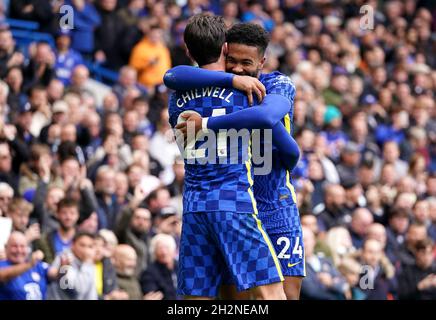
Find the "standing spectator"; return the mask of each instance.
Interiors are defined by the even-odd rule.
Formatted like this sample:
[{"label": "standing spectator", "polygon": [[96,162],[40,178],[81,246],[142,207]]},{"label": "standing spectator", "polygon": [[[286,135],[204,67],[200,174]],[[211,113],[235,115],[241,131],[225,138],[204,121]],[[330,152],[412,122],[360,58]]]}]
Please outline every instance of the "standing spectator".
[{"label": "standing spectator", "polygon": [[57,256],[70,248],[73,242],[73,239],[76,233],[76,227],[79,216],[78,204],[73,200],[66,198],[58,202],[57,211],[57,219],[59,222],[59,228],[42,235],[40,240],[35,243],[35,247],[41,250],[44,254],[46,263],[52,263],[56,256]]},{"label": "standing spectator", "polygon": [[8,29],[1,29],[0,32],[0,75],[2,78],[7,75],[7,70],[13,67],[21,67],[24,61],[24,55],[20,52],[16,50],[15,46],[15,42],[12,35],[11,31]]},{"label": "standing spectator", "polygon": [[12,187],[13,190],[18,190],[18,180],[12,169],[12,160],[11,149],[8,142],[6,140],[0,139],[0,181],[7,184]]},{"label": "standing spectator", "polygon": [[55,281],[49,286],[48,299],[53,300],[97,300],[98,296],[95,281],[95,267],[93,261],[95,253],[94,239],[94,235],[84,232],[79,232],[73,238],[71,247],[71,251],[67,251],[58,255],[52,265],[52,267],[58,270],[57,276],[61,281]]},{"label": "standing spectator", "polygon": [[153,89],[157,85],[162,84],[164,74],[171,66],[171,62],[169,50],[163,42],[162,38],[163,38],[162,30],[156,26],[151,26],[148,32],[138,44],[134,47],[130,57],[129,65],[137,70],[139,82],[149,89]]},{"label": "standing spectator", "polygon": [[55,75],[54,68],[55,62],[56,60],[55,55],[50,46],[47,42],[41,42],[36,43],[31,53],[30,61],[28,65],[24,70],[24,86],[23,88],[25,92],[36,85],[41,85],[46,87]]},{"label": "standing spectator", "polygon": [[35,251],[29,258],[28,251],[28,243],[25,236],[21,232],[15,231],[10,234],[6,247],[6,260],[0,261],[0,300],[45,300],[49,276],[49,264],[40,261],[44,258],[41,251]]},{"label": "standing spectator", "polygon": [[71,31],[68,29],[62,29],[58,31],[56,39],[56,61],[54,66],[57,79],[61,80],[64,85],[67,86],[70,84],[70,80],[73,69],[78,65],[82,64],[82,58],[80,54],[71,48]]},{"label": "standing spectator", "polygon": [[126,30],[126,26],[124,25],[124,21],[119,15],[117,11],[117,0],[98,0],[96,3],[96,7],[101,19],[101,23],[97,28],[94,33],[96,41],[95,42],[95,56],[97,61],[102,62],[104,66],[116,70],[126,63],[123,59],[121,52],[123,46],[119,42]]},{"label": "standing spectator", "polygon": [[86,58],[90,58],[94,51],[94,41],[95,43],[94,35],[95,29],[101,24],[101,19],[93,4],[84,0],[66,0],[64,4],[73,6],[75,15],[74,16],[74,27],[72,34],[72,48],[76,50],[82,54]]},{"label": "standing spectator", "polygon": [[109,167],[105,166],[100,166],[97,172],[95,184],[95,188],[96,196],[98,203],[98,207],[97,211],[99,224],[99,229],[107,229],[114,230],[117,219],[120,209],[120,207],[117,201],[115,191],[116,191],[115,178],[115,171]]},{"label": "standing spectator", "polygon": [[176,293],[177,281],[176,274],[177,276],[176,250],[176,243],[171,235],[157,234],[151,241],[150,247],[153,261],[142,274],[140,281],[145,300],[174,300],[177,298]]},{"label": "standing spectator", "polygon": [[22,198],[16,198],[13,199],[9,205],[8,210],[6,215],[11,218],[13,230],[22,232],[26,237],[26,239],[29,243],[40,238],[40,227],[38,223],[34,223],[29,226],[29,219],[33,206]]}]

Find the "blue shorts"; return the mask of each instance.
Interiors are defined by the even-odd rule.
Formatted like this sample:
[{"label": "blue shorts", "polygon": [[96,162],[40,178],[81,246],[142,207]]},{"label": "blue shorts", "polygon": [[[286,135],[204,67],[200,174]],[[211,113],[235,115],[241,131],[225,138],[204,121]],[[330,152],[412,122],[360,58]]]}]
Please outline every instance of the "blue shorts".
[{"label": "blue shorts", "polygon": [[234,212],[221,212],[199,213],[188,212],[183,214],[183,220],[180,247],[178,277],[178,287],[177,291],[179,295],[214,297],[218,296],[220,286],[228,275],[236,285],[238,292],[254,287],[283,281],[280,265],[272,244],[266,233],[262,228],[261,221],[253,214],[245,214]]},{"label": "blue shorts", "polygon": [[279,209],[265,212],[259,212],[258,216],[261,221],[273,244],[281,265],[283,276],[306,277],[304,248],[300,218],[297,205],[293,204]]}]

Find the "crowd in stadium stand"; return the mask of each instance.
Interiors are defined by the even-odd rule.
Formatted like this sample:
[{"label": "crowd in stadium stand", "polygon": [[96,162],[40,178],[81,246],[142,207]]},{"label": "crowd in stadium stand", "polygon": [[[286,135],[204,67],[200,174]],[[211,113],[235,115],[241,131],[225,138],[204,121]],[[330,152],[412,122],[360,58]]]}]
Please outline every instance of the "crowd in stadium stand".
[{"label": "crowd in stadium stand", "polygon": [[[161,82],[165,71],[175,65],[191,63],[183,48],[183,31],[189,17],[202,11],[223,15],[229,26],[240,21],[260,23],[272,36],[263,73],[278,70],[291,77],[297,89],[294,107],[293,132],[303,154],[292,175],[303,225],[307,275],[302,284],[301,299],[436,299],[436,104],[436,5],[435,1],[287,0],[168,0],[67,0],[63,1],[13,0],[0,3],[0,155],[0,299],[175,299],[178,243],[181,230],[183,163],[169,130],[167,106],[169,91]],[[8,18],[38,22],[38,32],[53,35],[53,45],[45,41],[26,43],[15,35]],[[59,29],[59,8],[66,3],[74,8],[74,29]],[[119,72],[116,83],[99,82],[90,65],[96,65]],[[373,8],[374,25],[362,25],[360,7],[366,3]],[[4,236],[9,224],[13,225],[9,238]]]}]

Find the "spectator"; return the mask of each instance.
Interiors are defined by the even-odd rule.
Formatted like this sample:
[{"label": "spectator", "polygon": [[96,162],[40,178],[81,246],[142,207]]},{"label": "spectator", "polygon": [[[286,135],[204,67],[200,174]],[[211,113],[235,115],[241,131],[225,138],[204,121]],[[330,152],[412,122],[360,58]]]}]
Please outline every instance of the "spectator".
[{"label": "spectator", "polygon": [[339,185],[326,185],[324,188],[325,199],[321,210],[321,206],[319,209],[315,208],[314,211],[320,211],[318,215],[318,220],[320,231],[324,232],[335,226],[342,225],[347,225],[351,221],[351,217],[345,212],[345,191],[343,187]]},{"label": "spectator", "polygon": [[413,253],[414,247],[418,241],[423,240],[427,237],[427,230],[424,224],[415,223],[410,225],[407,231],[406,237],[404,242],[400,248],[398,255],[400,261],[402,265],[411,265],[415,262],[415,258]]},{"label": "spectator", "polygon": [[405,265],[399,277],[399,285],[400,299],[417,300],[434,300],[436,297],[436,284],[435,280],[436,272],[436,265],[434,260],[433,247],[433,243],[429,238],[415,242],[414,253],[417,261],[412,265]]},{"label": "spectator", "polygon": [[101,19],[93,4],[83,0],[68,0],[64,3],[73,7],[75,15],[74,18],[74,25],[75,27],[72,33],[72,48],[76,50],[82,54],[86,58],[90,57],[94,50],[94,33],[96,29],[101,23]]},{"label": "spectator", "polygon": [[163,234],[157,234],[151,241],[150,246],[153,261],[142,274],[140,281],[145,300],[174,300],[177,298],[176,293],[177,281],[176,274],[177,276],[176,250],[176,244],[174,240],[171,236]]},{"label": "spectator", "polygon": [[2,182],[0,182],[0,210],[1,214],[0,216],[5,214],[8,212],[8,208],[11,201],[13,199],[14,193],[13,189],[6,183]]},{"label": "spectator", "polygon": [[360,281],[365,283],[363,290],[367,296],[367,300],[385,300],[391,297],[391,295],[396,291],[396,283],[394,278],[395,272],[393,267],[391,266],[382,265],[382,246],[377,240],[366,240],[363,245],[360,260],[361,264],[367,266],[364,270],[364,273],[361,274]]},{"label": "spectator", "polygon": [[31,243],[31,242],[40,238],[40,227],[38,223],[35,223],[29,226],[29,219],[33,206],[26,201],[22,198],[17,197],[12,200],[8,207],[7,216],[12,219],[12,224],[13,230],[21,232],[25,234],[27,242]]},{"label": "spectator", "polygon": [[125,64],[121,52],[123,46],[118,43],[121,40],[126,28],[124,21],[119,15],[117,11],[117,0],[100,0],[96,2],[96,7],[101,19],[101,23],[97,28],[94,33],[96,41],[95,44],[95,54],[96,60],[100,62],[112,69],[117,70],[123,65]]},{"label": "spectator", "polygon": [[[61,281],[54,282],[50,285],[48,293],[48,299],[53,300],[97,300],[98,296],[95,281],[95,266],[93,262],[95,252],[94,235],[84,232],[76,233],[72,241],[71,249],[58,255],[54,261],[52,267],[58,269],[57,277],[61,277]],[[67,288],[62,287],[67,284]]]},{"label": "spectator", "polygon": [[345,293],[346,299],[349,300],[365,300],[366,296],[359,286],[361,269],[361,265],[355,260],[351,258],[346,258],[338,265],[338,270],[343,276],[346,280],[349,286],[350,290]]},{"label": "spectator", "polygon": [[6,247],[6,260],[0,261],[0,300],[45,300],[49,278],[54,278],[49,275],[49,264],[40,261],[44,258],[41,251],[35,251],[29,258],[28,251],[28,243],[24,234],[18,231],[11,232]]},{"label": "spectator", "polygon": [[362,248],[364,240],[368,233],[370,225],[373,223],[373,218],[371,213],[368,209],[364,208],[357,208],[353,213],[352,220],[350,226],[350,232],[353,245],[356,249]]},{"label": "spectator", "polygon": [[97,211],[99,224],[99,229],[105,228],[112,230],[114,229],[118,214],[120,210],[120,207],[117,201],[115,191],[116,191],[115,178],[115,171],[111,168],[104,166],[100,166],[97,172],[95,186],[95,190],[98,203],[98,207]]},{"label": "spectator", "polygon": [[36,85],[40,85],[47,86],[55,74],[54,71],[55,55],[50,46],[47,42],[39,42],[35,44],[34,50],[31,54],[30,60],[28,65],[24,71],[24,92]]},{"label": "spectator", "polygon": [[7,70],[15,66],[21,66],[24,61],[24,55],[20,52],[16,50],[15,45],[15,40],[13,39],[11,31],[8,29],[2,29],[0,32],[0,76],[2,77],[6,76]]},{"label": "spectator", "polygon": [[162,84],[163,80],[163,76],[165,73],[171,66],[170,54],[168,49],[162,41],[162,30],[155,26],[151,26],[144,38],[134,47],[130,57],[129,65],[137,70],[139,82],[151,90],[157,85]]},{"label": "spectator", "polygon": [[108,252],[106,248],[107,244],[105,238],[99,235],[97,235],[95,239],[95,254],[94,258],[95,268],[95,279],[96,287],[99,299],[112,300],[122,300],[127,299],[127,294],[118,288],[116,273],[115,269],[110,259],[110,252]]},{"label": "spectator", "polygon": [[140,285],[135,275],[135,268],[137,264],[137,256],[135,250],[131,246],[124,244],[119,244],[115,249],[113,258],[117,276],[117,281],[121,290],[125,291],[128,295],[128,299],[133,300],[142,300],[142,296],[141,289]]},{"label": "spectator", "polygon": [[59,228],[42,235],[40,240],[35,243],[36,248],[40,249],[44,254],[44,260],[49,263],[52,263],[55,257],[70,249],[73,242],[73,239],[76,233],[76,228],[79,217],[79,212],[78,205],[73,199],[64,198],[57,204],[57,214],[56,216],[59,223]]},{"label": "spectator", "polygon": [[134,248],[138,259],[136,273],[138,275],[146,268],[150,261],[149,250],[151,235],[150,233],[152,224],[150,211],[140,207],[135,209],[126,209],[123,214],[118,224],[118,229],[117,233],[121,243],[127,244]]},{"label": "spectator", "polygon": [[345,293],[347,290],[348,286],[344,278],[339,273],[331,261],[325,258],[315,255],[313,250],[315,245],[315,238],[313,234],[309,229],[303,228],[303,241],[305,245],[305,254],[307,267],[306,276],[302,284],[301,293],[301,299],[324,300],[328,300],[345,299]]},{"label": "spectator", "polygon": [[70,80],[73,69],[78,65],[82,64],[82,58],[80,54],[70,47],[71,45],[71,31],[68,29],[62,29],[58,31],[56,39],[56,56],[55,71],[57,79],[61,80],[64,85],[67,86],[70,84]]},{"label": "spectator", "polygon": [[9,185],[14,189],[14,188],[18,189],[17,182],[18,184],[17,178],[12,170],[12,160],[11,149],[7,141],[0,139],[0,181]]}]

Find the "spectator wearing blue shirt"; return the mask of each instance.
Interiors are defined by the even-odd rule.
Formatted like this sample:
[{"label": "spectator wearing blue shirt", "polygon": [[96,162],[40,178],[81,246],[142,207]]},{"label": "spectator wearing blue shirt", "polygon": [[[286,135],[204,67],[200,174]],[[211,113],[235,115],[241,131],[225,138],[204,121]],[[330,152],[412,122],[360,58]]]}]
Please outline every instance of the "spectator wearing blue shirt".
[{"label": "spectator wearing blue shirt", "polygon": [[409,117],[406,111],[399,109],[395,109],[391,114],[392,121],[392,125],[385,125],[383,124],[378,126],[375,132],[375,137],[378,144],[381,145],[388,141],[394,141],[399,144],[400,144],[404,141],[406,137],[404,129],[409,127]]},{"label": "spectator wearing blue shirt", "polygon": [[328,146],[329,154],[330,158],[334,161],[338,161],[342,147],[347,143],[348,139],[345,133],[341,130],[342,126],[342,115],[338,108],[332,105],[328,105],[326,111],[324,115],[324,121],[326,128],[321,134],[326,138]]},{"label": "spectator wearing blue shirt", "polygon": [[261,2],[257,0],[251,0],[247,2],[248,10],[243,14],[241,18],[242,22],[260,22],[263,27],[269,32],[273,30],[275,25],[273,19],[264,11],[263,11]]},{"label": "spectator wearing blue shirt", "polygon": [[44,254],[40,251],[35,251],[28,260],[28,243],[24,234],[18,231],[14,231],[10,236],[5,247],[6,253],[6,260],[0,261],[0,300],[45,300],[49,274],[49,265],[41,261]]},{"label": "spectator wearing blue shirt", "polygon": [[82,56],[77,52],[73,49],[70,48],[71,42],[71,32],[67,29],[62,29],[57,33],[56,44],[57,49],[56,52],[55,73],[57,78],[62,81],[65,86],[69,85],[73,69],[77,66],[83,63]]},{"label": "spectator wearing blue shirt", "polygon": [[35,248],[44,252],[46,262],[51,263],[56,256],[71,248],[73,238],[76,233],[76,227],[79,217],[79,211],[77,202],[68,198],[64,198],[58,203],[57,218],[61,227],[57,229],[42,235],[40,240],[35,243]]},{"label": "spectator wearing blue shirt", "polygon": [[97,27],[101,24],[101,19],[98,13],[93,4],[86,1],[80,0],[69,0],[65,1],[65,5],[71,5],[74,10],[74,28],[72,32],[72,48],[89,57],[93,54],[94,48],[94,32]]}]

